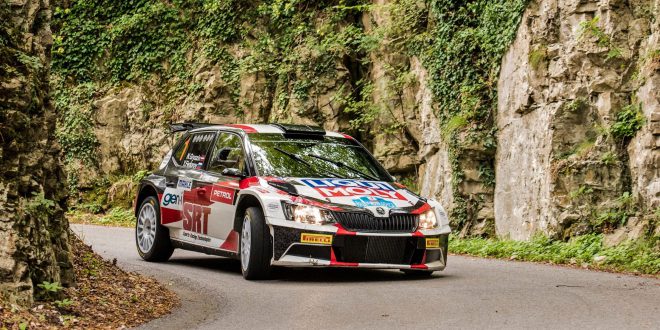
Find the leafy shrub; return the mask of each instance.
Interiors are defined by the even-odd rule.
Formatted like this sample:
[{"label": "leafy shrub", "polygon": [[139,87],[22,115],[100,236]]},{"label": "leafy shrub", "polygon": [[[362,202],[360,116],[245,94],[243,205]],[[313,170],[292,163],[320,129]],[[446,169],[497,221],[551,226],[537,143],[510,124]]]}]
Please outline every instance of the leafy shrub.
[{"label": "leafy shrub", "polygon": [[54,299],[60,292],[63,288],[60,284],[59,282],[53,282],[43,281],[43,282],[37,285],[37,286],[40,290],[39,289],[38,296],[39,296],[46,299]]},{"label": "leafy shrub", "polygon": [[[536,235],[529,241],[518,241],[501,239],[468,238],[462,239],[454,236],[450,237],[449,251],[456,253],[473,255],[483,257],[510,258],[519,260],[539,262],[549,262],[559,264],[581,264],[596,268],[620,271],[627,271],[646,274],[660,274],[660,250],[657,245],[660,241],[660,237],[655,237],[633,241],[628,241],[614,247],[607,247],[602,244],[603,236],[599,234],[589,234],[576,237],[567,242],[554,240],[542,235]],[[605,256],[603,261],[597,262],[593,261],[596,256]]]},{"label": "leafy shrub", "polygon": [[622,140],[631,138],[635,135],[637,131],[641,129],[645,121],[644,115],[641,110],[641,104],[632,105],[632,104],[625,107],[618,113],[617,113],[615,122],[611,125],[611,132],[614,137]]},{"label": "leafy shrub", "polygon": [[130,226],[134,225],[136,220],[132,210],[119,207],[116,207],[111,209],[103,216],[98,220],[99,224],[107,225],[124,226]]}]

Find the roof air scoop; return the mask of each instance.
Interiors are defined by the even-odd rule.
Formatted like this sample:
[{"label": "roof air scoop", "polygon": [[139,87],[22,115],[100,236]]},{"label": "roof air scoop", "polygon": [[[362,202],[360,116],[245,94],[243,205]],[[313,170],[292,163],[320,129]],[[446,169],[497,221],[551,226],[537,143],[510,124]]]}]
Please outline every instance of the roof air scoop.
[{"label": "roof air scoop", "polygon": [[322,137],[326,135],[326,131],[322,127],[316,126],[303,125],[287,124],[269,124],[284,131],[284,136],[288,138],[317,138]]}]

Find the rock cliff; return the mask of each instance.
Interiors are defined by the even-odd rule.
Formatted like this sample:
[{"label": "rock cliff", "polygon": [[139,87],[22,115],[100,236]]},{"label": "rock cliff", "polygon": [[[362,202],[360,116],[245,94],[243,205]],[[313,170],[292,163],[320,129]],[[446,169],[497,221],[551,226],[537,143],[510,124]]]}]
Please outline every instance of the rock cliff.
[{"label": "rock cliff", "polygon": [[27,306],[32,302],[34,288],[43,281],[59,282],[65,285],[70,284],[73,276],[68,238],[68,224],[64,218],[63,209],[66,205],[65,177],[60,164],[60,152],[55,135],[55,113],[48,96],[49,61],[52,39],[49,24],[51,18],[48,0],[19,0],[0,3],[0,224],[0,299]]},{"label": "rock cliff", "polygon": [[496,235],[525,240],[538,231],[560,239],[588,232],[653,232],[658,218],[658,56],[658,1],[575,1],[539,0],[446,2],[403,0],[305,4],[297,1],[259,2],[197,0],[184,7],[155,0],[134,5],[96,0],[101,8],[110,6],[111,14],[64,1],[57,11],[53,90],[61,114],[58,135],[67,154],[70,184],[82,190],[92,189],[110,177],[156,166],[172,140],[167,134],[166,123],[186,120],[212,122],[290,122],[314,124],[355,135],[397,176],[424,195],[435,197],[448,207],[455,228],[463,235]]},{"label": "rock cliff", "polygon": [[[655,18],[660,9],[658,1],[533,1],[526,10],[515,40],[503,60],[498,87],[498,146],[496,160],[495,208],[497,232],[518,239],[526,239],[538,231],[564,237],[589,232],[603,226],[618,227],[620,219],[607,218],[608,210],[621,208],[622,199],[632,198],[639,207],[634,215],[646,219],[637,225],[646,227],[657,216],[651,213],[660,206],[659,174],[660,156],[659,116],[657,84],[659,76],[658,23]],[[638,130],[620,130],[636,126]]]}]

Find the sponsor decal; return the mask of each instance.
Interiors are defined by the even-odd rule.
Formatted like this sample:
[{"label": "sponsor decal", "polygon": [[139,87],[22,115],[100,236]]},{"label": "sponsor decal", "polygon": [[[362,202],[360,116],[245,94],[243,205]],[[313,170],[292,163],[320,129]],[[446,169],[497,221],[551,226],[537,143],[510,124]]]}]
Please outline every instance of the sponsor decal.
[{"label": "sponsor decal", "polygon": [[377,181],[367,181],[347,179],[301,179],[301,182],[306,185],[313,188],[332,187],[360,187],[365,188],[391,191],[395,190],[389,183]]},{"label": "sponsor decal", "polygon": [[180,210],[182,209],[183,201],[183,192],[178,189],[166,189],[161,200],[161,207],[169,209]]},{"label": "sponsor decal", "polygon": [[374,181],[367,181],[344,179],[301,179],[300,181],[307,186],[315,189],[320,194],[325,197],[338,197],[361,196],[371,196],[391,199],[406,200],[404,196],[397,192],[389,183]]},{"label": "sponsor decal", "polygon": [[301,240],[299,240],[303,243],[319,244],[326,245],[331,245],[333,236],[331,235],[317,234],[305,233],[301,233]]},{"label": "sponsor decal", "polygon": [[380,197],[374,197],[365,196],[355,199],[352,200],[355,205],[363,208],[371,206],[377,206],[381,207],[394,208],[396,207],[395,203],[392,202]]},{"label": "sponsor decal", "polygon": [[205,158],[205,155],[199,155],[189,154],[186,156],[186,160],[188,160],[198,162],[204,162]]},{"label": "sponsor decal", "polygon": [[426,238],[426,248],[439,248],[440,244],[440,242],[439,238]]},{"label": "sponsor decal", "polygon": [[278,203],[272,202],[268,204],[267,207],[270,211],[275,211],[279,210],[280,206]]},{"label": "sponsor decal", "polygon": [[169,162],[170,159],[173,153],[173,152],[170,148],[170,150],[165,156],[161,162],[158,169],[161,170],[166,167]]},{"label": "sponsor decal", "polygon": [[218,180],[218,178],[214,176],[203,173],[202,173],[200,177],[201,182],[202,181],[209,182],[217,182]]},{"label": "sponsor decal", "polygon": [[189,191],[192,189],[193,184],[193,180],[189,178],[178,178],[177,184],[177,188],[182,190]]},{"label": "sponsor decal", "polygon": [[184,148],[180,157],[182,157],[178,160],[181,161],[183,160],[183,155],[185,155],[189,147],[190,143],[190,138],[189,138],[185,141],[184,146]]},{"label": "sponsor decal", "polygon": [[213,185],[210,199],[211,201],[223,203],[233,205],[234,201],[235,194],[235,190],[230,188],[222,187],[217,185]]},{"label": "sponsor decal", "polygon": [[314,188],[318,193],[325,197],[339,197],[362,196],[369,196],[380,197],[389,199],[406,200],[405,197],[400,194],[396,191],[392,191],[376,189],[357,187],[338,187],[334,188]]},{"label": "sponsor decal", "polygon": [[183,226],[184,230],[190,231],[206,235],[208,230],[208,219],[212,208],[190,203],[184,203],[183,210],[184,217]]},{"label": "sponsor decal", "polygon": [[200,155],[188,154],[188,156],[187,154],[183,163],[183,167],[188,168],[197,169],[201,169],[204,163],[205,159],[205,155]]},{"label": "sponsor decal", "polygon": [[206,134],[202,135],[195,135],[193,138],[193,142],[208,142],[212,140],[213,138],[213,134]]}]

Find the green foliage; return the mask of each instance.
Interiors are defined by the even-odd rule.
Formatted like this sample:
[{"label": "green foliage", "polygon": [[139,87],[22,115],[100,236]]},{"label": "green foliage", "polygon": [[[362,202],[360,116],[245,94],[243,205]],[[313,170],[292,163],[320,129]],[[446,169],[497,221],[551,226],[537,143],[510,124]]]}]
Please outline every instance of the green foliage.
[{"label": "green foliage", "polygon": [[408,189],[413,192],[419,195],[419,191],[420,187],[418,185],[416,176],[407,176],[409,177],[404,177],[399,180],[399,182],[405,186]]},{"label": "green foliage", "polygon": [[[513,259],[538,262],[549,262],[559,264],[575,264],[588,265],[594,268],[650,274],[660,274],[660,251],[658,247],[660,237],[651,238],[625,242],[615,247],[607,247],[602,244],[603,236],[599,234],[590,234],[572,238],[569,242],[553,240],[541,235],[536,235],[529,241],[518,241],[501,239],[468,238],[462,239],[454,236],[450,238],[449,250],[455,253],[466,254],[484,257],[491,257]],[[593,261],[596,256],[606,257],[600,262]]]},{"label": "green foliage", "polygon": [[592,194],[593,193],[593,189],[585,185],[583,185],[578,188],[570,192],[569,193],[569,197],[572,201],[573,200],[579,199]]},{"label": "green foliage", "polygon": [[630,192],[624,192],[615,202],[614,207],[596,214],[591,221],[591,224],[595,230],[611,229],[625,225],[629,217],[635,215],[635,200]]},{"label": "green foliage", "polygon": [[67,298],[66,298],[62,300],[58,300],[54,301],[54,304],[59,308],[65,308],[69,307],[75,303],[71,300]]},{"label": "green foliage", "polygon": [[605,33],[598,25],[600,18],[599,16],[595,16],[593,19],[581,22],[580,25],[580,33],[579,31],[580,38],[589,37],[595,38],[596,44],[599,46],[608,48],[608,52],[606,56],[606,60],[610,60],[622,57],[622,50],[614,45],[610,36]]},{"label": "green foliage", "polygon": [[616,119],[610,129],[613,136],[620,140],[628,139],[633,137],[637,131],[641,129],[645,121],[644,115],[641,110],[641,103],[639,104],[631,104],[625,107],[616,115]]},{"label": "green foliage", "polygon": [[32,192],[32,197],[28,199],[25,204],[25,213],[26,213],[34,217],[41,218],[48,217],[52,215],[56,205],[55,201],[50,199],[46,198],[43,192]]},{"label": "green foliage", "polygon": [[491,164],[489,163],[481,163],[478,169],[479,177],[483,184],[489,187],[494,187],[495,185],[495,171]]},{"label": "green foliage", "polygon": [[82,273],[86,276],[97,276],[102,265],[100,259],[96,257],[93,253],[86,252],[82,259]]},{"label": "green foliage", "polygon": [[596,43],[600,46],[609,47],[611,43],[611,39],[598,25],[600,18],[599,16],[596,16],[590,20],[587,20],[580,23],[580,38],[589,37],[593,37],[596,39]]},{"label": "green foliage", "polygon": [[43,282],[37,285],[37,286],[45,292],[50,293],[56,293],[63,289],[59,282],[53,282],[43,281]]},{"label": "green foliage", "polygon": [[36,286],[39,288],[39,292],[36,294],[41,298],[49,300],[53,299],[58,296],[60,292],[63,288],[60,284],[59,282],[52,282],[44,281]]},{"label": "green foliage", "polygon": [[134,183],[138,183],[145,177],[151,174],[151,172],[147,170],[140,170],[134,174],[131,179]]},{"label": "green foliage", "polygon": [[[466,144],[475,143],[483,144],[488,149],[493,149],[495,143],[494,114],[497,108],[497,95],[496,86],[502,57],[515,36],[523,12],[528,2],[527,0],[476,0],[459,2],[447,0],[437,0],[430,3],[429,18],[433,25],[429,32],[423,36],[425,43],[430,46],[413,48],[421,58],[430,75],[429,85],[436,103],[445,138],[449,143],[449,152],[453,176],[452,184],[455,206],[451,213],[455,226],[460,226],[468,220],[468,205],[477,205],[475,197],[462,192],[459,185],[463,177],[460,159],[463,155]],[[493,180],[487,176],[484,184],[493,184]],[[481,169],[494,167],[489,164]],[[487,162],[494,163],[492,157]]]},{"label": "green foliage", "polygon": [[129,227],[134,226],[136,221],[135,216],[132,210],[119,207],[114,207],[103,216],[98,219],[98,224],[105,225],[120,226]]},{"label": "green foliage", "polygon": [[543,45],[539,45],[534,49],[530,51],[529,56],[529,62],[533,69],[537,70],[540,69],[542,64],[546,62],[547,58],[547,46]]},{"label": "green foliage", "polygon": [[82,160],[84,164],[89,165],[94,164],[96,157],[96,150],[98,142],[94,133],[94,124],[92,121],[92,108],[91,101],[96,91],[96,85],[93,83],[84,83],[72,88],[65,87],[62,80],[53,79],[51,88],[53,89],[54,102],[56,109],[59,114],[56,135],[65,153],[65,160],[69,163],[75,160]]},{"label": "green foliage", "polygon": [[569,102],[564,105],[566,110],[573,113],[584,111],[589,105],[589,103],[583,98],[577,98]]},{"label": "green foliage", "polygon": [[618,159],[616,153],[608,151],[601,156],[601,161],[606,165],[611,165],[615,164]]}]

